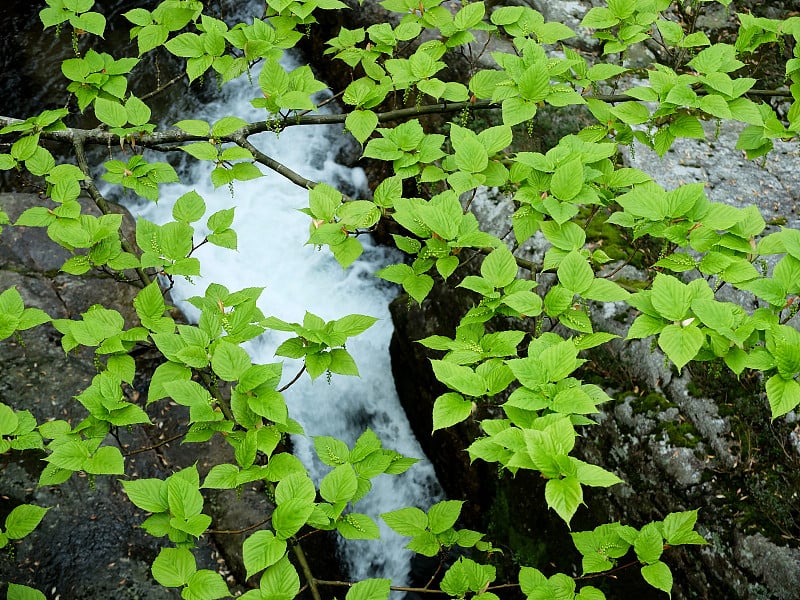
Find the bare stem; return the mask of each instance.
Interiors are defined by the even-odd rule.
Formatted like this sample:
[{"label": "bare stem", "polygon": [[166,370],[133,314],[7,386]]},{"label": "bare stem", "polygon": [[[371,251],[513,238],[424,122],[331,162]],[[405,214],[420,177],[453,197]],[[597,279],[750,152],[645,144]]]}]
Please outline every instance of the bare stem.
[{"label": "bare stem", "polygon": [[244,528],[233,530],[220,530],[210,529],[206,530],[206,534],[207,533],[218,535],[231,535],[242,534],[257,528],[270,522],[271,518],[266,519],[254,524]]},{"label": "bare stem", "polygon": [[280,392],[279,393],[283,392],[293,385],[301,376],[306,369],[305,363],[303,366],[293,378],[293,379],[276,391]]},{"label": "bare stem", "polygon": [[128,452],[122,455],[126,457],[156,449],[171,442],[181,438],[186,434],[183,432],[170,437],[160,441],[156,444],[147,447],[141,448],[134,450]]},{"label": "bare stem", "polygon": [[292,548],[308,583],[312,595],[315,600],[322,600],[322,595],[321,595],[318,587],[319,581],[314,577],[307,559],[304,552],[299,544],[294,544]]}]

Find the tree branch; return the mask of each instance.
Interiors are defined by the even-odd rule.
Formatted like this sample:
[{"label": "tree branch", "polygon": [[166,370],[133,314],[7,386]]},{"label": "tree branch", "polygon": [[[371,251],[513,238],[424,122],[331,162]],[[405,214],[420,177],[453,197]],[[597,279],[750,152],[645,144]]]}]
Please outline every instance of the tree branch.
[{"label": "tree branch", "polygon": [[230,530],[207,529],[206,533],[210,534],[219,535],[231,535],[242,534],[255,529],[261,526],[269,523],[272,517],[270,517],[252,525],[240,529]]},{"label": "tree branch", "polygon": [[[236,137],[247,136],[257,133],[279,131],[291,126],[306,125],[344,124],[347,113],[318,115],[305,114],[294,117],[274,117],[268,120],[249,124],[230,135],[218,139],[223,142],[236,142]],[[405,119],[411,117],[432,114],[442,114],[458,112],[467,108],[473,110],[499,109],[502,104],[486,100],[461,102],[432,104],[399,109],[377,113],[378,121],[385,122]],[[120,143],[119,135],[96,128],[91,130],[67,129],[40,133],[40,138],[59,142],[72,143],[72,131],[85,131],[84,143],[108,145]],[[207,141],[208,136],[191,135],[181,130],[172,129],[167,131],[143,135],[136,139],[137,145],[157,149],[160,145],[196,141]],[[791,91],[785,90],[750,89],[745,95],[765,97],[793,98]],[[624,93],[618,94],[584,96],[588,99],[595,99],[611,103],[618,103],[637,99]],[[0,127],[23,122],[19,119],[0,115]],[[704,90],[697,90],[697,96],[705,95]]]},{"label": "tree branch", "polygon": [[[390,590],[415,593],[420,594],[431,594],[446,595],[447,593],[439,589],[433,589],[416,587],[390,586]],[[344,581],[324,580],[314,580],[318,585],[322,585],[334,587],[352,587],[354,583]],[[498,584],[500,585],[489,586],[483,591],[491,591],[503,589],[519,589],[520,584]]]},{"label": "tree branch", "polygon": [[319,581],[314,577],[307,559],[304,552],[299,544],[295,543],[292,548],[308,583],[312,595],[315,600],[323,600],[318,587]]},{"label": "tree branch", "polygon": [[318,183],[304,177],[293,171],[281,163],[270,157],[262,152],[251,143],[249,141],[246,134],[242,132],[246,127],[230,136],[231,140],[243,148],[249,150],[256,160],[256,161],[273,170],[292,182],[299,186],[308,189],[313,189]]}]

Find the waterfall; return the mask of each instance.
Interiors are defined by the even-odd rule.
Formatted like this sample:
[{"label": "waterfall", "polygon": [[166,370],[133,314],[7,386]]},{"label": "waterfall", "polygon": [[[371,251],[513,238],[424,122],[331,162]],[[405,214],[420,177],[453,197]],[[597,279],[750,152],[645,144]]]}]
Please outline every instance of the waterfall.
[{"label": "waterfall", "polygon": [[[204,245],[195,254],[202,262],[202,276],[190,282],[178,277],[171,295],[190,320],[198,317],[197,311],[184,299],[203,294],[209,282],[222,283],[232,291],[252,286],[265,287],[260,306],[264,313],[291,322],[301,322],[306,310],[330,320],[354,313],[370,315],[380,319],[369,331],[349,341],[347,347],[359,367],[361,378],[334,375],[330,386],[322,376],[312,383],[306,374],[284,394],[292,417],[302,424],[308,436],[332,435],[352,445],[367,426],[377,433],[386,447],[422,460],[403,475],[376,477],[371,493],[355,506],[357,511],[371,515],[381,527],[380,541],[342,541],[339,551],[352,579],[387,576],[396,585],[407,583],[411,553],[403,548],[404,542],[377,517],[380,513],[411,505],[426,509],[440,493],[434,472],[414,437],[395,392],[388,349],[392,327],[387,305],[397,291],[371,275],[377,270],[398,258],[391,250],[373,245],[362,237],[366,252],[344,272],[329,252],[306,245],[309,217],[297,210],[307,204],[307,191],[261,166],[264,177],[246,182],[235,182],[233,199],[225,186],[215,190],[210,182],[211,164],[193,161],[181,172],[183,184],[162,186],[160,203],[131,207],[135,215],[160,224],[171,220],[171,209],[178,196],[195,189],[206,201],[207,215],[232,205],[237,208],[233,228],[238,232],[238,252]],[[250,138],[259,149],[311,180],[325,182],[349,194],[365,194],[366,180],[363,171],[337,164],[334,158],[345,142],[342,125],[289,127],[278,136],[268,132]],[[199,108],[194,114],[175,118],[201,118],[213,123],[226,114],[252,121],[265,120],[265,111],[254,109],[248,101],[261,93],[245,75],[223,87],[214,103]],[[274,350],[286,337],[278,332],[268,332],[247,346],[255,363],[275,362]],[[294,437],[292,446],[318,483],[328,469],[317,460],[310,437]],[[288,381],[302,366],[288,359],[284,363],[284,381]]]}]

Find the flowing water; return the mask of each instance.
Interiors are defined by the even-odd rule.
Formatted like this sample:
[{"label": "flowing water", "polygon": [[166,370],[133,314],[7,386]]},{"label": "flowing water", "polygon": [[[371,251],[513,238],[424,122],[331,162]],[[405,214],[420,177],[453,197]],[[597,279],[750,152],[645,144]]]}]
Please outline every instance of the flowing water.
[{"label": "flowing water", "polygon": [[[347,349],[353,356],[362,376],[357,378],[334,375],[329,385],[324,376],[312,382],[306,374],[284,394],[292,417],[301,422],[308,436],[332,435],[352,445],[368,426],[383,440],[384,446],[414,457],[425,458],[411,431],[394,389],[388,346],[393,331],[387,305],[397,291],[371,275],[396,258],[388,249],[371,245],[369,239],[360,238],[366,247],[363,257],[344,272],[328,251],[307,245],[309,217],[297,210],[307,204],[307,192],[263,167],[264,177],[246,182],[236,182],[233,199],[225,186],[215,190],[209,180],[210,164],[194,162],[180,174],[185,184],[162,186],[160,203],[133,207],[135,214],[157,223],[169,221],[174,200],[189,190],[196,190],[207,202],[207,214],[232,205],[237,208],[233,228],[238,232],[238,252],[205,245],[195,255],[201,260],[203,277],[190,282],[179,278],[171,294],[190,319],[198,315],[193,307],[182,300],[203,293],[210,282],[222,283],[232,291],[252,286],[265,287],[259,307],[267,314],[292,322],[301,322],[306,309],[328,320],[355,313],[378,317],[378,322],[364,334],[348,341]],[[349,194],[365,193],[366,183],[363,171],[336,164],[334,157],[344,144],[342,125],[290,127],[278,136],[266,132],[250,139],[260,149],[310,180],[326,182]],[[403,548],[404,541],[376,518],[381,528],[381,540],[341,542],[341,556],[352,578],[390,577],[396,585],[408,580],[410,553]],[[355,509],[372,516],[412,504],[426,509],[439,492],[432,466],[424,459],[405,474],[393,477],[382,475],[373,481],[373,490]],[[192,117],[214,122],[225,115],[234,115],[250,121],[264,120],[265,114],[248,103],[261,92],[244,77],[224,87],[217,102],[200,108]],[[274,350],[286,336],[270,331],[247,347],[256,363],[275,362]],[[310,437],[294,437],[294,450],[318,481],[328,470],[316,457]],[[302,365],[288,359],[284,365],[284,382],[292,378]]]}]

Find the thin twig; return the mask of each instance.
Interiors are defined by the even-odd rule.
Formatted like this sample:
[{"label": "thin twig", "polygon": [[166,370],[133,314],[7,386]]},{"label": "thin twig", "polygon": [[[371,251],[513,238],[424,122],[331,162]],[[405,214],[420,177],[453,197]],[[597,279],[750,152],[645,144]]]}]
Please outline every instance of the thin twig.
[{"label": "thin twig", "polygon": [[290,381],[285,385],[277,390],[280,394],[286,390],[298,380],[306,369],[305,363],[298,372],[291,381]]},{"label": "thin twig", "polygon": [[217,380],[212,380],[210,373],[206,370],[199,370],[198,372],[205,386],[219,406],[225,419],[235,423],[236,421],[228,401],[221,394]]},{"label": "thin twig", "polygon": [[307,581],[314,600],[322,600],[322,597],[319,591],[318,585],[319,581],[314,577],[307,559],[304,552],[299,544],[294,544],[292,547],[299,564]]},{"label": "thin twig", "polygon": [[[348,115],[345,113],[319,115],[309,114],[290,117],[281,117],[249,124],[231,135],[218,138],[222,141],[236,142],[235,137],[273,131],[276,127],[283,128],[291,126],[337,124],[343,124]],[[502,104],[488,100],[453,102],[416,106],[377,113],[378,121],[382,123],[431,114],[457,113],[466,108],[474,110],[500,109]],[[74,131],[85,132],[84,143],[107,145],[120,143],[119,135],[99,129],[85,130],[73,128],[54,131],[44,131],[39,134],[41,139],[71,143]],[[193,135],[178,129],[172,129],[167,131],[153,133],[140,136],[136,141],[137,145],[151,148],[166,144],[174,144],[191,141],[207,141],[207,136]],[[792,98],[792,93],[787,90],[750,89],[745,95],[764,97]],[[615,103],[638,100],[634,97],[624,94],[593,95],[583,97],[587,99],[595,99],[610,103]],[[22,120],[6,116],[0,116],[0,127],[23,122]],[[698,96],[706,95],[705,90],[696,90]]]},{"label": "thin twig", "polygon": [[244,528],[233,530],[220,530],[210,529],[206,530],[206,533],[220,535],[231,535],[242,534],[257,528],[270,522],[271,517]]},{"label": "thin twig", "polygon": [[138,98],[143,101],[148,99],[162,92],[167,88],[174,84],[180,80],[184,77],[185,73],[180,73],[169,81],[144,95]]},{"label": "thin twig", "polygon": [[273,170],[292,182],[299,186],[310,190],[316,187],[317,183],[300,175],[281,163],[270,157],[251,144],[244,133],[241,130],[232,136],[231,142],[233,141],[243,148],[249,150],[257,162]]},{"label": "thin twig", "polygon": [[146,447],[133,450],[124,454],[123,456],[126,457],[156,449],[160,447],[178,439],[184,436],[186,432],[184,432],[172,436],[161,441],[151,446]]},{"label": "thin twig", "polygon": [[602,278],[609,279],[615,275],[623,268],[628,265],[636,254],[640,251],[637,247],[624,261],[608,274],[602,275],[599,277]]}]

